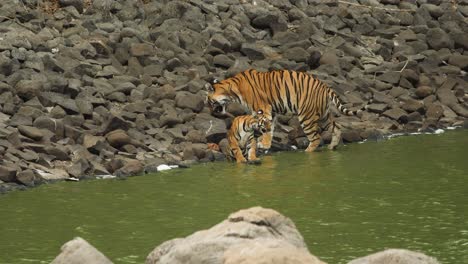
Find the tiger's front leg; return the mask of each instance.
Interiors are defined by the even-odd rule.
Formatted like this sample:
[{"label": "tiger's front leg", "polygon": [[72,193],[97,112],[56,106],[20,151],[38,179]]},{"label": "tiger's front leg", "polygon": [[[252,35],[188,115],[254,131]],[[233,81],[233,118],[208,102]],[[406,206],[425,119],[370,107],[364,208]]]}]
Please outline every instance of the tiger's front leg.
[{"label": "tiger's front leg", "polygon": [[234,154],[234,158],[235,158],[237,163],[240,163],[247,162],[246,158],[244,157],[242,152],[237,141],[238,140],[231,140],[230,138],[229,143],[229,145],[231,149],[233,154]]},{"label": "tiger's front leg", "polygon": [[273,117],[273,119],[271,125],[271,130],[268,132],[263,134],[259,143],[257,144],[258,148],[266,150],[268,150],[271,148],[274,131],[274,129],[276,122],[276,117]]},{"label": "tiger's front leg", "polygon": [[251,140],[248,149],[248,161],[252,161],[254,162],[259,161],[259,160],[256,155],[257,143],[256,139],[254,138],[252,139]]}]

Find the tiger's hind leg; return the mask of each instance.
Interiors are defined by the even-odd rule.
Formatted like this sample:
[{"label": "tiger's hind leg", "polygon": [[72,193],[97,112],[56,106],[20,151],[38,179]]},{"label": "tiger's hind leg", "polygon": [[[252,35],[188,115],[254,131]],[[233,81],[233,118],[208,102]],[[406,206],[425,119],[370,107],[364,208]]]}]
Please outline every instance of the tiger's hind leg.
[{"label": "tiger's hind leg", "polygon": [[335,150],[336,148],[340,143],[342,139],[342,133],[340,127],[334,122],[332,122],[332,138],[331,142],[328,147],[331,150]]},{"label": "tiger's hind leg", "polygon": [[340,144],[341,140],[341,127],[336,123],[334,121],[333,117],[331,113],[328,113],[324,119],[320,121],[322,129],[322,131],[327,131],[331,132],[332,136],[332,138],[330,144],[328,145],[328,149],[333,150]]},{"label": "tiger's hind leg", "polygon": [[320,131],[320,127],[318,122],[319,118],[317,116],[313,116],[312,118],[305,120],[299,116],[299,120],[304,131],[309,141],[309,144],[305,151],[307,152],[311,152],[315,150],[320,144],[321,140]]}]

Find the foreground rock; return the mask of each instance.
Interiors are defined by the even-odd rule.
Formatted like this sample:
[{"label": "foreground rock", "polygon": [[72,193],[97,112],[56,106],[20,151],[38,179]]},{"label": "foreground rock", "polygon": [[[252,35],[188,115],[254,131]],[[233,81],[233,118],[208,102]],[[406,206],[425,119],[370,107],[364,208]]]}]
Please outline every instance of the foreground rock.
[{"label": "foreground rock", "polygon": [[112,262],[104,255],[100,252],[94,247],[85,240],[79,237],[78,237],[64,244],[61,248],[61,253],[53,260],[51,264],[112,264]]},{"label": "foreground rock", "polygon": [[356,259],[347,264],[440,264],[436,259],[428,256],[424,254],[416,252],[403,249],[388,249],[368,256]]},{"label": "foreground rock", "polygon": [[[200,264],[204,263],[217,264],[255,264],[259,263],[270,264],[327,264],[309,253],[302,237],[292,221],[274,210],[260,207],[254,207],[247,209],[241,210],[230,215],[227,219],[207,230],[199,231],[185,238],[178,238],[167,241],[158,246],[147,256],[146,264],[162,264],[166,263],[175,264],[181,263]],[[62,251],[51,264],[111,264],[112,262],[84,239],[78,237],[62,245]],[[401,249],[390,249],[361,258],[355,259],[347,264],[439,264],[436,259],[417,252]]]},{"label": "foreground rock", "polygon": [[325,264],[316,257],[309,253],[302,237],[290,219],[273,210],[260,207],[255,207],[239,211],[230,215],[227,219],[210,229],[197,232],[187,237],[170,240],[156,247],[149,255],[146,260],[146,264],[183,263],[228,263],[232,264],[237,263],[294,263]]}]

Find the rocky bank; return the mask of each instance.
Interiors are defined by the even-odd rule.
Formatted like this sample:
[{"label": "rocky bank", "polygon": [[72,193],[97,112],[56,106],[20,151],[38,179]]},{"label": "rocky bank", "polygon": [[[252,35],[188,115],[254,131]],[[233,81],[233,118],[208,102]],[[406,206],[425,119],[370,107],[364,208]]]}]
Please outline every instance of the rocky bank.
[{"label": "rocky bank", "polygon": [[[303,238],[291,220],[274,210],[260,207],[252,207],[232,214],[225,220],[207,230],[202,230],[184,238],[178,238],[167,241],[156,247],[146,258],[146,264],[182,264],[186,263],[197,264],[201,263],[224,264],[327,264],[309,252]],[[62,245],[61,252],[51,264],[108,264],[113,263],[94,247],[81,238],[76,238]],[[350,261],[348,264],[440,264],[437,260],[422,253],[401,249],[389,249],[377,253]]]},{"label": "rocky bank", "polygon": [[[361,117],[339,117],[345,142],[380,139],[382,135],[405,131],[428,130],[450,126],[467,126],[468,108],[468,89],[466,71],[468,67],[468,0],[414,0],[218,0],[134,1],[116,0],[13,0],[0,2],[0,192],[28,187],[51,181],[69,179],[77,180],[98,175],[128,176],[157,171],[157,167],[162,164],[186,166],[196,162],[223,160],[225,156],[218,150],[231,120],[213,117],[205,104],[204,83],[212,77],[225,78],[248,68],[260,70],[287,69],[311,72],[332,86],[350,109],[359,108],[371,97],[373,102]],[[274,149],[306,148],[307,141],[295,117],[280,116],[281,128],[275,130]],[[230,110],[235,115],[245,113],[239,106],[231,105]]]}]

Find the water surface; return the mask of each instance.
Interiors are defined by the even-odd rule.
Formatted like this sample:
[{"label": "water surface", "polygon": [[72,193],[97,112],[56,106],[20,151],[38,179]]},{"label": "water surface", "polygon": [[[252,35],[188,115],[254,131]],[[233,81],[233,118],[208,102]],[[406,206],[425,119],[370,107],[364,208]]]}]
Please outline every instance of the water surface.
[{"label": "water surface", "polygon": [[311,252],[329,263],[346,263],[351,259],[388,248],[404,248],[420,251],[438,258],[443,263],[468,263],[468,130],[460,130],[437,135],[424,135],[393,138],[388,141],[346,145],[334,152],[325,150],[317,153],[291,152],[264,157],[262,166],[240,166],[230,163],[213,163],[123,180],[98,180],[78,182],[65,182],[43,186],[23,192],[15,192],[0,196],[0,263],[49,263],[58,253],[61,245],[76,236],[81,236],[95,246],[116,263],[142,263],[149,252],[157,245],[171,238],[186,236],[198,230],[208,228],[226,218],[231,212],[257,205],[275,209],[292,219],[305,239]]}]

